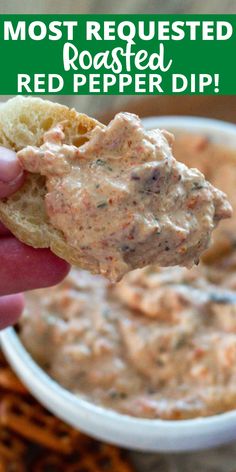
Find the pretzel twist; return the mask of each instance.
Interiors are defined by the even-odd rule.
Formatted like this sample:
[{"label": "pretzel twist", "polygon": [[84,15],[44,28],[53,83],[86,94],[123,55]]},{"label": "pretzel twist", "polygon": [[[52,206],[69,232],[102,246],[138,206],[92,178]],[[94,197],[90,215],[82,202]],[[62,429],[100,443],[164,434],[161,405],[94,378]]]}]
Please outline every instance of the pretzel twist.
[{"label": "pretzel twist", "polygon": [[68,426],[45,410],[42,406],[32,399],[9,394],[4,397],[0,404],[0,424],[17,433],[23,437],[31,441],[42,445],[50,449],[66,454],[70,454],[73,450],[75,444],[82,435],[78,432]]},{"label": "pretzel twist", "polygon": [[17,377],[9,367],[0,367],[0,388],[24,395],[28,394],[27,390]]}]

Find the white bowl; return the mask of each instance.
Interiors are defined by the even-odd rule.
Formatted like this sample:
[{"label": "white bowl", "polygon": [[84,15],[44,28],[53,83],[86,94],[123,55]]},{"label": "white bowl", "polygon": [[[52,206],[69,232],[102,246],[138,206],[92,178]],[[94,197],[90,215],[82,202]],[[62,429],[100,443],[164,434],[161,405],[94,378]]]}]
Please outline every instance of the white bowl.
[{"label": "white bowl", "polygon": [[[146,451],[180,451],[195,450],[211,447],[232,441],[236,439],[236,410],[211,417],[177,421],[141,419],[120,414],[98,406],[70,393],[49,377],[34,361],[25,349],[13,327],[1,332],[0,337],[3,350],[10,364],[35,397],[52,412],[69,424],[92,436],[124,447]],[[152,117],[143,119],[144,126],[149,129],[157,127],[168,129],[177,133],[183,130],[200,133],[212,137],[214,141],[236,148],[236,126],[232,124],[210,119],[190,117]]]}]

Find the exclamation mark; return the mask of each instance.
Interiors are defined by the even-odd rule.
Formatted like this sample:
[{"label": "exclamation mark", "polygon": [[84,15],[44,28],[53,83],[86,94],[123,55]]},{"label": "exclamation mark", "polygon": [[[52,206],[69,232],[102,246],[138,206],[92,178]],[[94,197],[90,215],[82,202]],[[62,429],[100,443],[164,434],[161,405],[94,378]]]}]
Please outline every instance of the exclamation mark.
[{"label": "exclamation mark", "polygon": [[215,94],[216,93],[220,92],[219,91],[219,74],[214,74],[215,89],[214,87]]}]

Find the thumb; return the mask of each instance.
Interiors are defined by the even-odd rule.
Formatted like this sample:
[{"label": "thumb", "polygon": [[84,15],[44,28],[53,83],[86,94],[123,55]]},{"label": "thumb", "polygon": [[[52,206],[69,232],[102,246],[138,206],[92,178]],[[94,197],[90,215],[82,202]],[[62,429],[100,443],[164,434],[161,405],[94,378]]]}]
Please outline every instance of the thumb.
[{"label": "thumb", "polygon": [[8,196],[15,192],[22,185],[24,178],[23,171],[20,164],[19,160],[18,160],[15,152],[6,148],[0,146],[0,199]]}]

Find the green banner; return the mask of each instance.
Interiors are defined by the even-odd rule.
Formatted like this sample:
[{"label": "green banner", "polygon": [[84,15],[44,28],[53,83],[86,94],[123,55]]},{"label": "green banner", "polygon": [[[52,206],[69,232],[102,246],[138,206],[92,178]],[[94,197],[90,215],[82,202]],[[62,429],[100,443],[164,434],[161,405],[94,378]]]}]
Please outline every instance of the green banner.
[{"label": "green banner", "polygon": [[127,95],[202,94],[206,95],[219,94],[236,94],[236,68],[235,63],[236,41],[236,15],[0,15],[0,53],[1,57],[0,94],[76,94],[122,94]]}]

